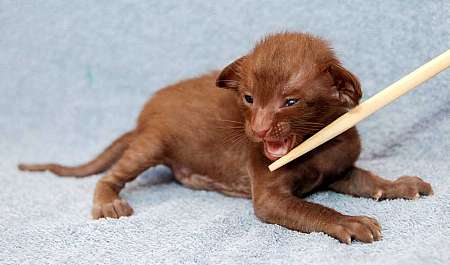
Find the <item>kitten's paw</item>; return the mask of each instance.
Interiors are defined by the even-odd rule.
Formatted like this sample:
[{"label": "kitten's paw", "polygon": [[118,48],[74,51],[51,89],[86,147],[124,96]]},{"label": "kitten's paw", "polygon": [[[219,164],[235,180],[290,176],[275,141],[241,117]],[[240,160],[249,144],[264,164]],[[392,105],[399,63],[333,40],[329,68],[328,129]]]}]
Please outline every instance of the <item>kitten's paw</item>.
[{"label": "kitten's paw", "polygon": [[342,243],[351,244],[352,239],[367,243],[372,243],[373,241],[377,241],[381,239],[381,227],[377,221],[373,218],[368,217],[364,216],[347,216],[345,215],[335,220],[334,219],[332,224],[328,225],[326,233],[342,242]]},{"label": "kitten's paw", "polygon": [[108,203],[95,203],[92,209],[92,215],[93,219],[108,218],[106,217],[113,218],[118,218],[122,216],[129,216],[133,213],[133,209],[131,207],[125,200],[121,199],[116,199],[112,202]]},{"label": "kitten's paw", "polygon": [[433,191],[431,185],[420,178],[416,176],[403,176],[395,180],[391,184],[377,190],[373,196],[376,200],[383,199],[394,199],[398,198],[409,199],[416,199],[420,197],[420,195],[432,195]]}]

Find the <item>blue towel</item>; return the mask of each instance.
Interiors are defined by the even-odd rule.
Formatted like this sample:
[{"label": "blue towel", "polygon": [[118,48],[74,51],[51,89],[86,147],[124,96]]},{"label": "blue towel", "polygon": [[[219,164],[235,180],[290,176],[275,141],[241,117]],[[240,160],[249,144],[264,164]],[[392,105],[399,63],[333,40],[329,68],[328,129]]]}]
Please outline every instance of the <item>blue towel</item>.
[{"label": "blue towel", "polygon": [[23,173],[16,170],[16,163],[56,161],[72,165],[91,159],[120,134],[132,128],[143,104],[156,90],[178,80],[221,68],[251,49],[255,42],[267,33],[287,30],[310,32],[330,40],[344,65],[361,79],[366,99],[450,47],[450,1],[434,1],[194,1],[14,1],[0,0],[0,264],[347,264],[450,264],[450,70],[441,74],[360,124],[364,150],[358,164],[390,179],[403,175],[419,175],[434,186],[435,195],[414,201],[396,200],[379,202],[328,192],[316,193],[308,199],[352,215],[367,215],[377,218],[383,227],[383,240],[370,244],[355,242],[349,247],[322,233],[304,234],[258,221],[248,200],[228,197],[212,192],[190,190],[172,182],[167,169],[157,168],[147,172],[126,187],[122,194],[134,208],[135,214],[127,219],[94,221],[89,218],[94,185],[100,176],[82,179],[59,178],[47,173]]}]

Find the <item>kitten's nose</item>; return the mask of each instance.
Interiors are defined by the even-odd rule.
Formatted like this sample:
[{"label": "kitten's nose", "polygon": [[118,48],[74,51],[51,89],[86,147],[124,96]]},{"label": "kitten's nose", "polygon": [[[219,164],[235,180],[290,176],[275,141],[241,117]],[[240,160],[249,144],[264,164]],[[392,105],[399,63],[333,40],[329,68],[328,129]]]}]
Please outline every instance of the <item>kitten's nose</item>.
[{"label": "kitten's nose", "polygon": [[254,132],[256,135],[257,136],[261,138],[264,138],[269,130],[270,129],[263,129],[261,130],[255,130]]},{"label": "kitten's nose", "polygon": [[252,122],[251,125],[254,135],[260,138],[265,138],[272,126],[273,122],[273,117],[274,115],[272,110],[268,108],[263,108],[259,107],[259,108],[256,112],[252,118]]}]

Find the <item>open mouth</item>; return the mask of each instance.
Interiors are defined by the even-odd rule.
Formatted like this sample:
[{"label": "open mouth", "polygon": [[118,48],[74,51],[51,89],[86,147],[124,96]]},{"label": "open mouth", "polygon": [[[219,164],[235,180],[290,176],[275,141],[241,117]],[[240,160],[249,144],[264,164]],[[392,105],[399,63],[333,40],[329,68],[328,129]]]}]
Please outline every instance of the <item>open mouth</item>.
[{"label": "open mouth", "polygon": [[275,141],[268,140],[264,140],[264,150],[266,157],[273,161],[285,155],[292,149],[295,142],[295,135],[291,135],[283,139]]}]

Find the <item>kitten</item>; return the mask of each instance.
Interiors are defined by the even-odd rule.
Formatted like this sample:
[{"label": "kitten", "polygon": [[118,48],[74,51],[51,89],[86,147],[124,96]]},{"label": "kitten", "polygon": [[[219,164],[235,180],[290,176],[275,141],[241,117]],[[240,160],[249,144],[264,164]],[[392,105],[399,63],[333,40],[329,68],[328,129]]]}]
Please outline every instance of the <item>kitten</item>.
[{"label": "kitten", "polygon": [[191,188],[218,191],[228,195],[252,198],[256,216],[265,222],[278,224],[302,232],[323,232],[347,244],[353,239],[365,242],[372,242],[381,238],[381,227],[375,219],[363,216],[349,216],[315,203],[306,201],[301,198],[320,189],[330,189],[341,193],[377,199],[407,198],[413,199],[419,196],[432,194],[431,186],[417,177],[403,176],[394,181],[386,180],[370,172],[354,166],[362,148],[356,128],[352,128],[339,136],[274,172],[270,172],[267,167],[271,163],[357,104],[362,96],[359,80],[340,64],[328,43],[319,38],[303,33],[281,33],[267,36],[249,53],[229,65],[222,71],[183,81],[160,90],[146,104],[139,117],[136,128],[120,137],[95,159],[81,166],[69,167],[56,164],[28,165],[19,165],[20,170],[37,171],[48,170],[60,176],[84,177],[110,170],[96,184],[92,214],[93,218],[128,216],[132,214],[132,209],[127,202],[120,198],[119,193],[126,183],[131,181],[148,168],[160,164],[165,164],[171,168],[177,181]]}]

